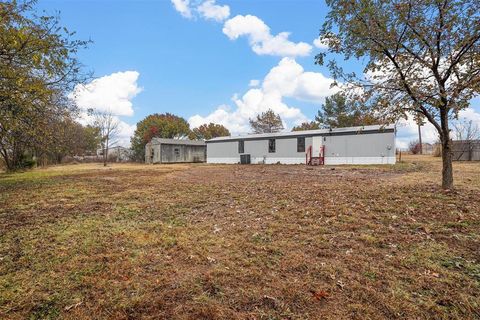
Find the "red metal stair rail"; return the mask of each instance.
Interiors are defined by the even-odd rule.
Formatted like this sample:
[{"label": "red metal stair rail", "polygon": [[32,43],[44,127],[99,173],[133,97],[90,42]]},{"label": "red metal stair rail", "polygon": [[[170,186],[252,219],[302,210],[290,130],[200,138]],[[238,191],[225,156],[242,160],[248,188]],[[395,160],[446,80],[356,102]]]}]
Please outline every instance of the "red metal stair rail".
[{"label": "red metal stair rail", "polygon": [[312,147],[311,145],[307,148],[306,155],[306,165],[309,165],[311,163],[312,155]]},{"label": "red metal stair rail", "polygon": [[319,152],[318,157],[313,157],[312,152],[312,146],[309,146],[306,152],[306,165],[324,165],[325,163],[325,146],[320,147],[320,151]]},{"label": "red metal stair rail", "polygon": [[320,149],[319,159],[320,165],[325,165],[325,146],[322,146]]}]

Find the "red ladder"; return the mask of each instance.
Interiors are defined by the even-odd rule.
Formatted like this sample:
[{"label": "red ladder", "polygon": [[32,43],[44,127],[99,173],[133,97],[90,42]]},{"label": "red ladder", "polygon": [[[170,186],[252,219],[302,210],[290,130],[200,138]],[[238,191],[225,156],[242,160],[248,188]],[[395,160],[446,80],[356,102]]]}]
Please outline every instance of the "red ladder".
[{"label": "red ladder", "polygon": [[306,152],[306,165],[324,165],[325,163],[325,155],[324,157],[325,150],[325,146],[320,147],[320,151],[318,157],[313,157],[312,152],[312,146],[309,146]]}]

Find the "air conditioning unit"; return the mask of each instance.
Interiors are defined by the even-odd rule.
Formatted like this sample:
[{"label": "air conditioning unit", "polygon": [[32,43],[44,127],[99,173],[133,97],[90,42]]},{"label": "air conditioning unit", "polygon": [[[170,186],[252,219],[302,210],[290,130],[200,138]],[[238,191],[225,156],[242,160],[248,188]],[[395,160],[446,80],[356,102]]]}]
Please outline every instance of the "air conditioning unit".
[{"label": "air conditioning unit", "polygon": [[244,154],[240,155],[240,163],[243,164],[250,164],[251,162],[251,158],[250,154]]}]

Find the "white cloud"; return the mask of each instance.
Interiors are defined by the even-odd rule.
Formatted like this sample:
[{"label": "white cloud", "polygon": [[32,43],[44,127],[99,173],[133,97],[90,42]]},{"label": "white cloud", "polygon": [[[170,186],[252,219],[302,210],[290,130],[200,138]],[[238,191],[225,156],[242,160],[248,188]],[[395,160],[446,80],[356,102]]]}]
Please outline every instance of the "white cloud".
[{"label": "white cloud", "polygon": [[188,18],[192,18],[192,14],[190,6],[190,1],[188,0],[171,0],[171,1],[175,8],[183,17]]},{"label": "white cloud", "polygon": [[[296,43],[289,40],[290,32],[282,32],[276,35],[271,35],[269,27],[258,17],[251,15],[238,15],[226,21],[223,28],[223,33],[233,40],[239,37],[244,36],[248,37],[250,45],[253,51],[259,55],[269,55],[286,57],[307,56],[311,53],[312,47],[310,44],[303,42]],[[230,7],[227,5],[220,5],[216,4],[216,0],[205,0],[196,7],[196,11],[203,19],[209,19],[221,22],[227,19],[230,15]],[[193,6],[190,0],[171,0],[176,10],[183,16],[187,18],[193,18],[192,8],[200,2],[195,0]]]},{"label": "white cloud", "polygon": [[136,129],[136,123],[135,125],[131,125],[123,121],[119,120],[118,132],[117,139],[116,138],[117,143],[115,145],[127,147],[130,147],[130,139]]},{"label": "white cloud", "polygon": [[265,92],[277,92],[283,96],[294,98],[299,100],[315,102],[319,103],[323,102],[324,98],[338,92],[339,88],[332,88],[333,79],[325,77],[322,73],[316,72],[305,72],[303,67],[291,58],[283,58],[278,65],[272,68],[263,81],[263,87]]},{"label": "white cloud", "polygon": [[135,71],[128,71],[124,72],[119,72],[96,79],[85,85],[77,85],[74,90],[70,95],[80,109],[85,110],[92,108],[101,111],[110,111],[114,114],[120,116],[129,116],[133,115],[133,105],[131,101],[142,89],[138,86],[137,81],[139,77],[139,73]]},{"label": "white cloud", "polygon": [[172,3],[176,11],[180,13],[184,17],[190,19],[194,17],[194,13],[198,13],[202,18],[214,20],[218,22],[222,22],[230,16],[230,7],[227,5],[218,5],[215,0],[208,0],[204,1],[198,5],[199,0],[193,1],[193,5],[190,0],[171,0]]},{"label": "white cloud", "polygon": [[305,100],[318,102],[322,102],[324,98],[336,92],[336,89],[329,88],[333,80],[325,77],[321,73],[307,72],[292,58],[283,58],[278,65],[271,69],[264,79],[259,88],[255,87],[250,89],[241,97],[235,95],[232,99],[236,107],[233,111],[229,106],[223,105],[219,107],[212,113],[204,117],[197,115],[193,116],[188,120],[193,128],[204,123],[212,122],[221,124],[227,127],[233,134],[246,133],[250,131],[248,120],[265,111],[270,108],[281,116],[287,129],[291,128],[292,125],[296,125],[308,120],[299,108],[287,105],[284,101],[285,96],[299,100]]},{"label": "white cloud", "polygon": [[316,48],[323,49],[327,49],[329,48],[327,43],[319,37],[320,38],[316,38],[313,42],[313,43]]},{"label": "white cloud", "polygon": [[270,29],[262,20],[255,16],[251,15],[241,16],[243,15],[238,15],[226,21],[223,28],[223,32],[229,39],[234,40],[242,36],[248,37],[249,42],[254,52],[260,55],[270,55],[287,57],[304,56],[309,55],[312,49],[312,46],[304,42],[294,43],[288,39],[290,33],[286,32],[282,32],[274,36],[270,33]]},{"label": "white cloud", "polygon": [[248,123],[248,119],[243,118],[239,118],[237,110],[232,112],[230,106],[226,105],[221,105],[214,111],[208,115],[204,117],[199,115],[195,115],[189,118],[189,123],[192,128],[198,127],[203,124],[212,122],[214,123],[223,125],[229,129],[233,133],[243,133],[248,132],[249,128]]},{"label": "white cloud", "polygon": [[256,79],[252,79],[251,81],[250,79],[249,86],[252,87],[258,87],[260,85],[260,81]]},{"label": "white cloud", "polygon": [[197,11],[205,18],[214,20],[218,22],[222,22],[230,16],[230,9],[228,5],[223,5],[223,6],[215,4],[215,0],[207,0],[198,6]]},{"label": "white cloud", "polygon": [[74,90],[69,96],[81,110],[78,121],[83,125],[92,124],[92,119],[87,113],[87,109],[91,108],[98,111],[109,112],[115,115],[116,120],[119,122],[118,133],[116,140],[118,141],[117,145],[126,146],[130,146],[130,137],[133,135],[136,125],[131,125],[126,122],[121,120],[118,116],[132,116],[134,112],[133,108],[132,99],[143,90],[137,84],[139,73],[135,71],[127,71],[125,72],[119,72],[98,78],[85,85],[77,85]]},{"label": "white cloud", "polygon": [[228,39],[234,40],[241,36],[247,35],[250,37],[250,41],[255,43],[267,40],[270,36],[270,29],[262,20],[255,16],[249,15],[244,16],[238,15],[225,22],[222,32],[230,38]]},{"label": "white cloud", "polygon": [[470,121],[470,120],[474,123],[478,124],[480,127],[480,111],[477,111],[471,107],[468,108],[463,110],[459,112],[459,120],[463,120]]}]

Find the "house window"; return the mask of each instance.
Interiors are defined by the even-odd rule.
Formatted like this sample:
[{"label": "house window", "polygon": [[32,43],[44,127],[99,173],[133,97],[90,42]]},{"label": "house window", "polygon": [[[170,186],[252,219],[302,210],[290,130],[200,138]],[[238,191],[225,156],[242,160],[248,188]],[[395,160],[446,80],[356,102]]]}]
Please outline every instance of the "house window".
[{"label": "house window", "polygon": [[238,153],[244,153],[244,141],[242,140],[243,141],[238,141]]},{"label": "house window", "polygon": [[275,139],[269,139],[268,148],[268,152],[271,153],[275,153],[276,151],[276,146]]},{"label": "house window", "polygon": [[180,154],[180,149],[179,148],[175,148],[174,150],[175,156],[179,156]]},{"label": "house window", "polygon": [[298,137],[297,140],[297,152],[305,152],[305,137]]}]

